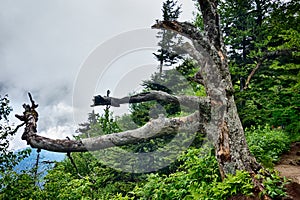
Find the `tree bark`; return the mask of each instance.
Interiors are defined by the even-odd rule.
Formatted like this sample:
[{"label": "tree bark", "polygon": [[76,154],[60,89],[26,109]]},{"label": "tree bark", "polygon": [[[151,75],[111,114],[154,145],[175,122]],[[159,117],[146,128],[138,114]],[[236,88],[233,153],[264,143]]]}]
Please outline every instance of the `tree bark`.
[{"label": "tree bark", "polygon": [[211,106],[211,121],[205,126],[206,132],[212,140],[213,140],[221,174],[223,178],[228,174],[235,174],[236,170],[245,170],[251,173],[256,174],[261,167],[251,155],[246,142],[242,125],[237,112],[233,94],[233,88],[224,46],[222,36],[220,32],[219,17],[217,13],[217,1],[203,0],[198,0],[203,16],[205,34],[201,38],[193,37],[201,35],[196,28],[192,28],[186,29],[183,23],[175,22],[166,22],[164,21],[156,23],[152,28],[161,28],[175,31],[180,34],[189,38],[193,44],[186,44],[184,48],[186,52],[190,54],[199,64],[201,77],[207,92],[207,97],[210,98]]},{"label": "tree bark", "polygon": [[205,97],[187,96],[177,96],[171,95],[165,92],[159,91],[151,91],[149,92],[145,92],[137,94],[132,96],[128,96],[121,98],[117,98],[98,95],[94,97],[94,104],[90,106],[92,106],[111,105],[109,106],[119,107],[121,103],[122,104],[134,103],[138,103],[150,101],[157,101],[174,104],[180,105],[193,109],[197,109],[202,106],[206,106],[208,102],[209,99]]}]

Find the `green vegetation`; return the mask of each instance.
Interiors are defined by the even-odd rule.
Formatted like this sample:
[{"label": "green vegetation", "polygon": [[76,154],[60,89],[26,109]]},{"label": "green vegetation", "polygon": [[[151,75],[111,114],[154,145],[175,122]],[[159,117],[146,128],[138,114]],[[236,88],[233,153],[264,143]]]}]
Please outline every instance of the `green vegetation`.
[{"label": "green vegetation", "polygon": [[214,157],[212,148],[207,147],[203,149],[190,149],[178,159],[184,163],[179,166],[176,172],[168,175],[151,174],[149,175],[145,184],[141,186],[137,186],[134,191],[129,193],[128,197],[134,196],[134,199],[188,199],[225,199],[233,195],[240,194],[251,195],[253,187],[249,173],[238,171],[235,176],[231,175],[229,176],[222,182],[219,174],[218,165]]},{"label": "green vegetation", "polygon": [[272,130],[271,127],[267,126],[263,127],[258,126],[257,128],[253,127],[251,129],[247,130],[246,131],[246,136],[247,140],[251,153],[255,156],[257,160],[267,167],[273,167],[274,164],[279,161],[280,155],[289,150],[290,146],[290,139],[286,133],[284,131],[280,130]]},{"label": "green vegetation", "polygon": [[298,134],[300,130],[300,125],[299,121],[300,115],[300,95],[299,91],[300,81],[300,73],[299,40],[300,36],[299,21],[299,10],[300,6],[299,1],[292,1],[285,3],[278,1],[244,1],[228,0],[225,2],[221,3],[220,10],[225,41],[229,48],[229,63],[236,94],[235,95],[236,102],[239,112],[244,127],[248,127],[268,124],[275,127],[282,127],[290,134]]},{"label": "green vegetation", "polygon": [[30,153],[30,149],[22,150],[24,151],[14,152],[9,149],[10,143],[10,139],[15,133],[12,126],[9,122],[9,116],[12,110],[8,96],[6,94],[3,98],[0,94],[0,155],[1,153],[0,162],[0,180],[1,184],[0,191],[0,199],[6,199],[10,198],[19,199],[26,197],[30,190],[27,188],[34,187],[35,181],[31,172],[23,172],[18,174],[14,171],[14,167],[23,159],[27,157]]},{"label": "green vegetation", "polygon": [[[289,150],[291,142],[300,141],[300,128],[299,119],[300,106],[299,95],[300,83],[299,46],[300,42],[299,17],[299,1],[284,3],[277,1],[243,1],[229,0],[220,4],[220,10],[225,38],[229,51],[230,68],[235,89],[235,97],[240,116],[245,129],[246,136],[250,151],[267,170],[261,170],[256,178],[262,181],[265,187],[265,191],[259,195],[267,194],[274,199],[286,196],[284,187],[286,180],[279,177],[278,173],[272,169],[283,153]],[[250,196],[255,195],[251,176],[248,172],[240,171],[221,180],[218,164],[214,154],[214,150],[208,143],[202,134],[198,133],[190,147],[179,155],[175,155],[174,161],[168,166],[154,172],[141,174],[117,171],[119,165],[126,165],[130,169],[132,160],[124,158],[117,158],[113,151],[104,151],[93,153],[71,153],[72,157],[76,166],[67,158],[50,169],[45,177],[35,176],[34,169],[16,173],[13,168],[23,159],[30,154],[30,150],[15,152],[9,150],[10,137],[15,134],[8,118],[12,110],[9,104],[8,96],[0,97],[0,183],[0,199],[124,199],[224,199],[237,195],[243,195]],[[130,114],[114,118],[108,105],[104,110],[104,114],[100,115],[93,112],[89,114],[87,122],[80,125],[78,138],[85,138],[133,129],[143,125],[152,118],[156,118],[161,114],[168,116],[181,116],[186,115],[192,111],[178,105],[156,102],[132,104]],[[203,86],[194,82],[193,76],[199,67],[191,59],[182,59],[169,50],[176,43],[166,43],[162,39],[160,50],[154,55],[161,65],[158,73],[153,74],[151,78],[143,83],[144,91],[155,90],[161,90],[176,95],[183,94],[199,96],[206,96]],[[165,136],[159,138],[146,140],[137,144],[124,146],[120,149],[135,153],[153,152],[169,143],[175,136]],[[163,18],[172,20],[177,19],[180,13],[180,6],[169,0],[164,3],[163,10]],[[158,37],[171,39],[175,35],[165,32],[161,32]],[[197,14],[195,24],[202,30],[201,15]],[[164,63],[175,67],[170,70],[161,69]],[[256,67],[257,69],[247,84],[247,79]],[[103,162],[99,158],[101,155],[111,162]],[[176,150],[176,143],[171,149]],[[184,137],[181,143],[186,142]],[[41,187],[38,183],[44,183]]]},{"label": "green vegetation", "polygon": [[[120,172],[102,164],[99,160],[89,153],[75,153],[71,155],[76,164],[77,172],[68,158],[61,162],[57,163],[53,169],[49,170],[47,175],[43,178],[44,184],[42,188],[37,186],[33,173],[29,172],[23,172],[19,174],[12,172],[2,177],[2,188],[0,194],[3,199],[20,199],[24,198],[41,199],[137,199],[224,199],[236,195],[253,195],[253,186],[251,177],[247,172],[239,171],[234,175],[230,175],[222,181],[219,173],[218,164],[215,158],[213,148],[207,145],[200,147],[193,146],[179,156],[176,162],[170,166],[154,173],[144,174],[136,174]],[[289,141],[288,137],[283,131],[277,130],[272,130],[268,126],[249,129],[246,131],[247,139],[252,153],[263,163],[272,164],[276,162],[281,153],[288,149]],[[256,178],[262,179],[266,187],[265,193],[269,195],[273,198],[286,195],[283,186],[286,183],[280,178],[276,172],[272,172],[271,176],[267,176],[267,172],[263,171]],[[94,126],[103,127],[116,127],[116,123],[110,116],[109,109],[105,109],[105,114],[101,116],[94,116],[97,122],[89,128],[94,130]],[[107,128],[108,133],[112,128]]]},{"label": "green vegetation", "polygon": [[[260,195],[266,194],[273,199],[276,199],[280,197],[285,197],[286,195],[285,188],[283,187],[287,184],[287,180],[285,178],[282,180],[277,171],[275,171],[269,170],[269,172],[265,170],[261,170],[259,175],[256,176],[256,178],[263,180],[263,183],[266,188],[266,190],[262,193]],[[271,172],[271,174],[269,177],[269,173]]]}]

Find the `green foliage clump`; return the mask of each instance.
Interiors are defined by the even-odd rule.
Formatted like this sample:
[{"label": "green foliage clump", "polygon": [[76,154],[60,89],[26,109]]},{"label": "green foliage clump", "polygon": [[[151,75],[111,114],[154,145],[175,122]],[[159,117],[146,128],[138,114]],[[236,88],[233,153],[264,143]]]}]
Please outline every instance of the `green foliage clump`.
[{"label": "green foliage clump", "polygon": [[262,169],[256,177],[258,180],[262,180],[263,185],[265,186],[265,190],[260,194],[259,193],[260,196],[265,195],[267,195],[273,199],[277,199],[281,197],[285,197],[287,195],[285,190],[286,190],[284,186],[287,184],[287,180],[285,178],[283,179],[280,177],[278,172],[273,170],[265,171],[267,170]]},{"label": "green foliage clump", "polygon": [[190,199],[199,199],[214,200],[218,199],[223,200],[235,195],[243,195],[250,196],[252,195],[253,185],[252,180],[248,172],[242,171],[237,171],[235,175],[233,175],[229,174],[222,182],[218,181],[215,181],[210,184],[206,182],[202,182],[199,184],[194,184],[192,192],[192,198]]},{"label": "green foliage clump", "polygon": [[43,190],[41,190],[40,195],[41,199],[80,199],[84,196],[84,199],[93,199],[93,197],[94,193],[92,192],[93,188],[92,186],[93,184],[88,176],[81,178],[75,176],[71,173],[66,171],[63,165],[58,164],[54,169],[49,171],[49,172],[45,178],[45,184]]},{"label": "green foliage clump", "polygon": [[77,153],[72,156],[78,170],[75,170],[69,159],[65,159],[64,161],[57,163],[53,169],[48,171],[49,172],[44,179],[45,183],[42,190],[38,192],[39,199],[104,199],[102,200],[113,199],[113,195],[120,194],[124,195],[133,189],[137,182],[143,182],[143,175],[137,175],[118,171],[102,164],[99,160],[89,153]]},{"label": "green foliage clump", "polygon": [[206,154],[203,154],[203,150],[197,149],[189,149],[186,154],[182,155],[179,160],[184,163],[177,169],[177,171],[168,175],[161,175],[157,173],[153,173],[148,175],[145,183],[137,186],[133,192],[128,193],[138,199],[183,199],[185,196],[190,195],[190,188],[193,183],[203,179],[203,181],[212,181],[219,178],[217,163],[214,157],[210,153]]},{"label": "green foliage clump", "polygon": [[9,170],[12,170],[21,160],[25,158],[30,154],[30,150],[28,149],[22,151],[14,152],[13,151],[9,149],[10,141],[11,137],[15,135],[15,131],[13,130],[12,126],[9,122],[9,116],[12,110],[11,106],[9,105],[10,101],[7,95],[3,96],[3,98],[0,94],[0,151],[1,155],[0,160],[0,173],[4,173]]},{"label": "green foliage clump", "polygon": [[13,171],[9,170],[5,174],[1,174],[1,180],[0,178],[1,183],[0,192],[0,199],[28,199],[32,198],[33,199],[37,199],[36,193],[37,195],[40,190],[39,187],[35,185],[35,180],[32,175],[31,173],[24,171],[20,173],[17,173]]},{"label": "green foliage clump", "polygon": [[0,189],[0,199],[20,199],[30,197],[31,195],[37,188],[35,185],[35,181],[32,176],[30,172],[23,171],[18,174],[14,171],[14,167],[15,167],[25,158],[31,153],[30,149],[26,149],[21,151],[15,152],[9,148],[10,146],[10,141],[11,137],[15,135],[15,131],[13,130],[12,126],[9,122],[9,116],[12,110],[10,105],[10,101],[7,95],[3,96],[3,98],[0,94],[0,155],[0,180],[1,184]]},{"label": "green foliage clump", "polygon": [[246,132],[245,132],[248,145],[251,152],[256,158],[257,160],[267,167],[273,167],[274,163],[275,163],[279,160],[280,156],[283,153],[289,150],[290,144],[290,140],[287,134],[281,130],[272,130],[269,126],[261,127],[259,125],[257,129],[253,127],[249,129],[246,129]]},{"label": "green foliage clump", "polygon": [[[176,172],[166,175],[160,175],[156,173],[149,174],[145,183],[139,184],[133,191],[128,193],[124,198],[127,199],[130,197],[134,199],[209,199],[225,199],[231,196],[238,194],[251,195],[252,193],[253,186],[250,175],[246,172],[238,171],[236,175],[228,175],[228,177],[222,181],[220,176],[217,162],[213,154],[213,149],[207,148],[196,149],[191,148],[179,158],[182,163]],[[119,195],[117,199],[122,199]]]},{"label": "green foliage clump", "polygon": [[235,98],[239,115],[242,121],[244,127],[263,125],[267,123],[276,127],[281,126],[285,127],[285,130],[291,133],[298,134],[300,130],[299,115],[300,80],[299,49],[300,34],[299,23],[299,10],[300,6],[299,1],[291,1],[285,2],[277,0],[273,1],[256,1],[252,0],[246,1],[227,0],[220,2],[220,8],[221,22],[225,40],[228,49],[229,63],[233,85],[235,89]]}]

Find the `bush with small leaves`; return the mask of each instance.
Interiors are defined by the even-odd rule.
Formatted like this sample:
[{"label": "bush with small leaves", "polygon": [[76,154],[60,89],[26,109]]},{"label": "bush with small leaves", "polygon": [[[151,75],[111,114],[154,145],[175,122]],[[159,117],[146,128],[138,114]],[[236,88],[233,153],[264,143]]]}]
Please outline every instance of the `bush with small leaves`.
[{"label": "bush with small leaves", "polygon": [[280,155],[289,150],[290,146],[290,140],[287,134],[281,130],[273,130],[267,125],[263,127],[258,126],[257,128],[253,127],[250,129],[246,129],[246,137],[251,153],[255,156],[258,161],[262,163],[265,167],[273,167],[275,162],[279,161]]}]

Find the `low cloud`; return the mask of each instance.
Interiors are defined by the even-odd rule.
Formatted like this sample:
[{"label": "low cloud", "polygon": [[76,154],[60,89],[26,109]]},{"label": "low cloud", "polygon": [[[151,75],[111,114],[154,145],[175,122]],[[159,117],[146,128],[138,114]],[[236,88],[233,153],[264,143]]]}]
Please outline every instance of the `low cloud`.
[{"label": "low cloud", "polygon": [[[17,1],[1,1],[0,24],[1,28],[0,37],[0,95],[8,94],[13,108],[13,115],[23,113],[22,104],[28,101],[27,93],[31,92],[35,100],[39,105],[38,111],[40,115],[38,126],[39,134],[53,138],[64,138],[73,134],[77,126],[74,122],[73,117],[72,98],[73,86],[81,65],[95,47],[115,35],[139,28],[149,28],[157,19],[161,18],[161,6],[163,1],[135,0],[125,0],[121,2],[92,0],[88,2],[77,0],[62,0],[42,1],[37,0]],[[25,147],[26,143],[20,139],[23,130],[19,130],[11,145],[14,149]],[[191,18],[193,2],[183,2],[184,20]],[[11,122],[18,125],[19,121],[12,116]]]}]

